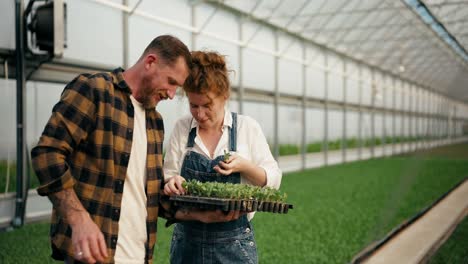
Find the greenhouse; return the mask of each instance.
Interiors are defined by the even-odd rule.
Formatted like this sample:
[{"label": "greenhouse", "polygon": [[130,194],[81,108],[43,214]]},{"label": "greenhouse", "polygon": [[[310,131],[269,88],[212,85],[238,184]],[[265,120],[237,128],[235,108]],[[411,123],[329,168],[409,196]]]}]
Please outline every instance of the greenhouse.
[{"label": "greenhouse", "polygon": [[[0,117],[0,263],[52,263],[49,229],[57,211],[52,212],[54,198],[44,194],[37,174],[39,160],[30,152],[45,142],[42,136],[51,131],[52,119],[67,94],[63,89],[80,74],[112,72],[121,67],[125,77],[145,56],[147,45],[158,36],[171,35],[186,45],[189,51],[216,52],[226,61],[230,92],[224,109],[237,113],[239,125],[247,118],[258,125],[267,146],[280,171],[278,190],[270,189],[269,169],[257,164],[265,176],[265,188],[209,187],[221,199],[232,199],[241,191],[243,201],[255,200],[252,193],[266,201],[275,196],[281,204],[281,209],[237,206],[247,215],[255,230],[255,243],[258,259],[250,263],[468,263],[468,37],[468,1],[442,0],[331,0],[64,0],[6,0],[0,2],[2,21],[0,25]],[[188,82],[179,82],[175,97],[157,103],[156,108],[163,120],[161,144],[153,147],[148,135],[148,158],[143,158],[143,167],[153,162],[150,152],[154,149],[165,163],[172,160],[173,135],[180,130],[180,118],[193,114],[194,102],[184,90]],[[171,256],[174,226],[160,216],[156,226],[145,228],[158,230],[150,263],[174,263]],[[67,185],[65,176],[70,175],[73,193],[87,189],[97,193],[96,189],[75,183],[84,179],[67,171],[61,184]],[[238,132],[238,152],[250,150],[258,155],[257,139],[250,145],[242,145],[242,133]],[[65,149],[64,166],[68,168],[74,158],[72,145]],[[225,163],[236,158],[236,150],[223,156]],[[164,196],[164,175],[156,181],[163,188],[155,196]],[[85,126],[99,129],[97,118]],[[115,141],[114,156],[124,141]],[[72,137],[76,127],[68,127],[66,132]],[[142,189],[150,198],[150,183]],[[91,112],[90,107],[71,111]],[[108,244],[112,233],[103,233]],[[92,155],[103,155],[100,150],[92,150]],[[249,263],[232,260],[228,258],[227,263]],[[115,263],[113,257],[101,263]],[[48,156],[39,162],[52,162]],[[82,251],[70,256],[76,260]],[[103,176],[106,171],[90,172]],[[116,133],[115,120],[110,131]],[[208,159],[215,161],[210,149]],[[154,234],[148,233],[147,245]],[[224,210],[230,217],[234,210]],[[160,173],[163,165],[156,162]],[[108,118],[117,118],[114,112]]]}]

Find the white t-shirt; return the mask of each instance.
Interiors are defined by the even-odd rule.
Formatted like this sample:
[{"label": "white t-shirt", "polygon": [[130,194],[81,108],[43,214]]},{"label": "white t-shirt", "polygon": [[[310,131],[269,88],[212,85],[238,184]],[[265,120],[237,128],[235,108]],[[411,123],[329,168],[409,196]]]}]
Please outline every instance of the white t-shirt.
[{"label": "white t-shirt", "polygon": [[[272,155],[266,139],[258,122],[250,117],[242,115],[237,115],[237,150],[235,153],[264,169],[266,173],[267,182],[266,186],[272,187],[278,189],[280,185],[282,177],[282,173],[276,161]],[[175,175],[180,175],[182,164],[186,154],[189,149],[186,147],[189,133],[193,127],[197,127],[197,134],[194,146],[191,150],[201,154],[211,160],[209,151],[202,141],[198,134],[198,122],[189,115],[178,120],[175,125],[169,140],[164,161],[164,170],[165,180]],[[224,154],[224,150],[229,150],[229,129],[232,125],[232,117],[229,111],[225,110],[223,129],[223,133],[217,145],[214,153],[214,157]],[[241,183],[248,184],[252,184],[241,173]],[[253,212],[249,216],[249,221],[253,216]]]},{"label": "white t-shirt", "polygon": [[127,170],[127,176],[125,180],[122,198],[119,226],[118,239],[114,259],[116,263],[140,264],[145,262],[145,244],[147,240],[146,219],[147,221],[147,200],[145,192],[146,178],[147,139],[146,132],[145,108],[132,96],[130,96],[134,109],[134,117],[133,138],[129,162]]}]

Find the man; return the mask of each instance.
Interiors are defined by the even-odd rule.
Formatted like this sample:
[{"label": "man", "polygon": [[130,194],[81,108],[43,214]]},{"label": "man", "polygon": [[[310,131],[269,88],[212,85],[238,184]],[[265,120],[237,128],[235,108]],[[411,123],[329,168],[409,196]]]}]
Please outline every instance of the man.
[{"label": "man", "polygon": [[182,86],[190,70],[191,60],[189,49],[175,37],[164,35],[156,38],[149,44],[136,64],[124,72],[120,67],[109,73],[81,74],[66,86],[45,128],[37,146],[32,150],[33,166],[41,184],[38,193],[49,198],[53,204],[52,220],[50,233],[53,258],[68,263],[80,262],[131,263],[151,263],[156,237],[157,215],[171,218],[175,214],[160,199],[163,177],[162,145],[164,134],[162,116],[154,109],[159,101],[174,97],[177,87]]}]

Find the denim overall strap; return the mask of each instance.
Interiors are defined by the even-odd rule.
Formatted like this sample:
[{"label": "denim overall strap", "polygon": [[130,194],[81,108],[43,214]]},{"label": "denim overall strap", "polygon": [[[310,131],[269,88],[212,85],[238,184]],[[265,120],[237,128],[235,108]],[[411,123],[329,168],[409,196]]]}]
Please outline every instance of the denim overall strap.
[{"label": "denim overall strap", "polygon": [[[237,113],[233,112],[231,113],[232,119],[232,124],[230,129],[229,130],[229,150],[234,152],[237,151]],[[190,131],[189,133],[186,147],[189,148],[193,148],[195,143],[196,133],[196,127],[193,127]]]},{"label": "denim overall strap", "polygon": [[[193,148],[194,146],[194,142],[196,135],[196,127],[193,127],[190,131],[188,137],[188,139],[186,147],[189,148]],[[193,122],[193,117],[192,120]]]},{"label": "denim overall strap", "polygon": [[[235,183],[240,183],[240,173],[234,173],[230,175],[221,175],[212,168],[220,163],[219,162],[223,160],[224,155],[217,156],[212,160],[199,153],[189,150],[185,156],[181,170],[181,175],[187,180],[197,180],[201,182],[212,182]],[[200,228],[204,230],[222,231],[231,230],[247,224],[248,222],[246,215],[244,215],[238,219],[238,220],[226,223],[221,223],[205,224],[197,222],[185,223],[184,224],[198,229]],[[237,113],[232,113],[232,125],[229,131],[229,151],[237,151]],[[196,129],[194,126],[189,133],[187,143],[187,148],[193,148],[196,135]]]},{"label": "denim overall strap", "polygon": [[[171,246],[170,260],[171,264],[183,264],[187,263],[198,264],[212,264],[217,263],[230,264],[245,263],[254,264],[258,263],[257,253],[252,226],[248,220],[247,215],[243,215],[238,219],[233,221],[207,224],[197,221],[180,222],[175,224]],[[213,167],[217,165],[224,159],[224,155],[217,156],[213,160],[200,153],[190,150],[194,147],[196,134],[196,128],[192,128],[188,135],[187,148],[187,152],[184,158],[180,174],[187,180],[194,179],[203,182],[219,182],[240,183],[241,178],[239,173],[233,173],[230,175],[223,175],[216,172]],[[229,131],[229,151],[237,151],[237,113],[232,113],[232,125]]]},{"label": "denim overall strap", "polygon": [[230,151],[234,151],[233,152],[237,151],[237,113],[233,112],[231,113],[232,117],[232,123],[231,127],[229,131],[230,135],[229,138],[230,146],[229,144]]}]

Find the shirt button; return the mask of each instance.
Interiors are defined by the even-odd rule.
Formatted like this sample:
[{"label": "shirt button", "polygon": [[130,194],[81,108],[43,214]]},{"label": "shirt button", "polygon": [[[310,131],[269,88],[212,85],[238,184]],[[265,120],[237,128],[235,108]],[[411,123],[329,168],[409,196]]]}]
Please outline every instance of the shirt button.
[{"label": "shirt button", "polygon": [[251,229],[250,231],[250,228],[246,228],[246,231],[245,229],[246,233],[250,233]]},{"label": "shirt button", "polygon": [[250,247],[251,246],[254,246],[254,242],[250,241],[252,242],[249,242]]}]

